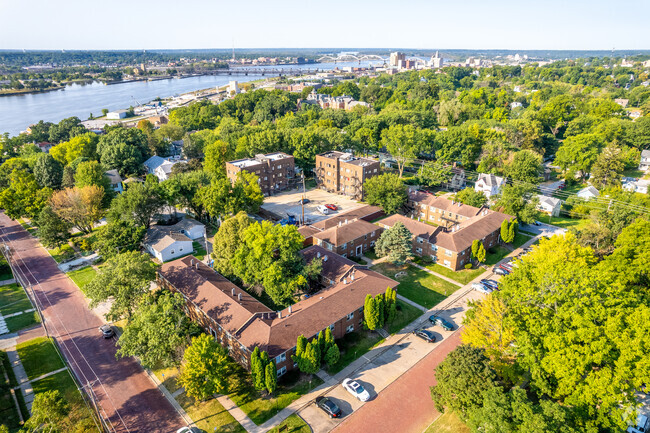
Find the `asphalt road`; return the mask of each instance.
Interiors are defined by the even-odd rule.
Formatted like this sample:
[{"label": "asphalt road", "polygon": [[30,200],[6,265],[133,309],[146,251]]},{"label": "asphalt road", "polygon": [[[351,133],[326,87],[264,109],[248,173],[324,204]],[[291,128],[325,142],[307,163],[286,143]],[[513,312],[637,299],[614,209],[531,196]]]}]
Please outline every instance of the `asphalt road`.
[{"label": "asphalt road", "polygon": [[18,274],[32,286],[37,302],[41,306],[48,330],[55,339],[78,379],[96,395],[102,411],[112,427],[111,431],[118,433],[155,432],[174,432],[184,424],[181,418],[133,358],[115,359],[116,349],[114,340],[104,340],[97,329],[104,322],[90,310],[82,293],[68,277],[58,269],[56,263],[38,241],[24,230],[20,224],[11,220],[3,212],[0,216],[0,241],[11,247]]}]

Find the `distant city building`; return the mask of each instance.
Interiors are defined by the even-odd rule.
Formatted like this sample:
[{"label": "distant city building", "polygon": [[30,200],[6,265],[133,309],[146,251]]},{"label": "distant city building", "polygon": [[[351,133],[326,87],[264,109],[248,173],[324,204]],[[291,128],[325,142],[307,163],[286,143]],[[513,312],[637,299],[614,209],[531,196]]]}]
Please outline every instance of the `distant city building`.
[{"label": "distant city building", "polygon": [[249,158],[226,162],[226,170],[228,178],[234,183],[237,178],[237,174],[241,171],[245,171],[256,174],[259,179],[259,183],[263,194],[267,195],[284,190],[291,186],[295,176],[295,164],[294,157],[282,152],[276,152],[264,155],[258,154],[253,158]]},{"label": "distant city building", "polygon": [[238,81],[230,81],[228,87],[228,94],[231,95],[236,95],[240,93],[240,90],[238,86]]},{"label": "distant city building", "polygon": [[123,109],[122,110],[118,110],[107,113],[106,118],[110,120],[117,120],[122,119],[127,117],[127,110]]},{"label": "distant city building", "polygon": [[435,55],[431,57],[429,66],[432,68],[442,68],[444,65],[444,61],[442,57],[440,55],[438,51],[436,51]]},{"label": "distant city building", "polygon": [[317,104],[323,109],[337,109],[350,110],[357,106],[370,107],[370,104],[361,101],[357,101],[350,96],[343,95],[341,96],[333,96],[325,94],[319,94],[314,90],[309,94],[305,100],[299,100],[298,105],[307,104]]},{"label": "distant city building", "polygon": [[400,61],[405,62],[406,58],[405,54],[401,52],[392,52],[394,53],[390,53],[389,62],[389,66],[399,67],[400,63],[399,64]]},{"label": "distant city building", "polygon": [[332,192],[339,192],[359,200],[363,199],[364,194],[363,185],[366,179],[379,174],[381,170],[379,161],[367,158],[359,157],[354,157],[352,153],[346,153],[335,151],[330,151],[316,156],[314,172],[316,177],[317,185],[322,189]]}]

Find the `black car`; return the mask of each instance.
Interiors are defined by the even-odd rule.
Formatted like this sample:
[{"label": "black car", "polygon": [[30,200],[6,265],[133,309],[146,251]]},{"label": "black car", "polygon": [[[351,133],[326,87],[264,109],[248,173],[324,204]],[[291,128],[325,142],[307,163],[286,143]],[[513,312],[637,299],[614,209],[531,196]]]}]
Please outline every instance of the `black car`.
[{"label": "black car", "polygon": [[320,396],[315,399],[316,405],[332,418],[339,418],[342,414],[341,410],[333,401],[326,397]]},{"label": "black car", "polygon": [[99,328],[99,329],[102,335],[105,339],[108,339],[112,338],[115,334],[111,326],[107,324],[103,325]]},{"label": "black car", "polygon": [[413,332],[416,336],[430,343],[435,342],[436,340],[435,335],[431,332],[427,330],[424,329],[414,330]]},{"label": "black car", "polygon": [[429,321],[434,325],[437,325],[441,327],[446,331],[452,331],[455,329],[454,328],[453,324],[452,324],[441,317],[433,315],[429,317]]},{"label": "black car", "polygon": [[482,284],[486,286],[488,286],[494,289],[494,290],[498,290],[498,282],[494,280],[484,279],[483,279],[479,282]]},{"label": "black car", "polygon": [[299,204],[305,204],[310,203],[310,200],[306,198],[304,198],[299,201]]}]

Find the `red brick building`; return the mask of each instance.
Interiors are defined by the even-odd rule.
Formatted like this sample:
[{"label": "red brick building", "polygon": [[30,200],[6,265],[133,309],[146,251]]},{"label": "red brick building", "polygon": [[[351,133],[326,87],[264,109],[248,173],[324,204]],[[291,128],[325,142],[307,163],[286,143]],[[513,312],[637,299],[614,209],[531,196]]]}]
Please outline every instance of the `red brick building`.
[{"label": "red brick building", "polygon": [[367,158],[355,157],[350,153],[344,153],[336,151],[330,151],[316,156],[316,164],[314,171],[318,187],[331,192],[339,192],[359,200],[363,199],[364,194],[363,189],[363,185],[366,179],[381,173],[380,162]]},{"label": "red brick building", "polygon": [[294,157],[282,152],[276,152],[263,155],[261,154],[257,155],[253,158],[249,158],[226,162],[226,173],[231,182],[235,181],[239,172],[244,171],[254,173],[258,176],[261,189],[263,194],[267,195],[284,190],[292,186],[295,178],[295,164]]},{"label": "red brick building", "polygon": [[311,296],[281,311],[273,311],[227,279],[193,257],[189,256],[164,264],[158,271],[158,281],[162,287],[181,293],[187,302],[186,309],[187,314],[224,346],[228,348],[232,357],[248,370],[252,350],[257,347],[268,352],[269,356],[276,364],[279,376],[296,367],[291,357],[295,352],[297,337],[301,334],[310,339],[329,326],[336,340],[347,333],[359,330],[363,325],[363,305],[367,294],[375,295],[385,292],[387,287],[395,288],[399,283],[378,273],[366,269],[349,260],[317,246],[311,246],[301,252],[308,262],[316,258],[322,259],[323,267],[321,277],[322,290]]},{"label": "red brick building", "polygon": [[341,222],[335,226],[313,234],[313,244],[320,246],[344,257],[353,257],[362,255],[374,246],[384,229],[376,225],[363,220],[356,219],[351,221]]}]

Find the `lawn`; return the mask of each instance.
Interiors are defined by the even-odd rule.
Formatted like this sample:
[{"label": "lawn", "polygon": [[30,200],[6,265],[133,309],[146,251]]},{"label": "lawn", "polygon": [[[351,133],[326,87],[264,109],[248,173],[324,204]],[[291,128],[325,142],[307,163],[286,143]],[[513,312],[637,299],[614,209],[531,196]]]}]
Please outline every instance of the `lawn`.
[{"label": "lawn", "polygon": [[83,431],[96,431],[92,419],[92,414],[89,408],[85,404],[82,396],[70,374],[68,371],[63,371],[32,383],[35,395],[41,392],[53,390],[58,390],[70,406],[71,410],[68,418],[71,422],[76,423],[82,419],[86,419],[84,425],[88,426],[88,430]]},{"label": "lawn", "polygon": [[202,261],[207,253],[206,251],[204,242],[200,242],[194,241],[193,244],[194,253],[193,255],[198,259]]},{"label": "lawn", "polygon": [[369,250],[363,255],[372,260],[377,260],[378,258],[378,257],[375,252],[374,248]]},{"label": "lawn", "polygon": [[74,257],[75,253],[72,247],[67,244],[65,244],[60,247],[48,250],[57,263],[61,263]]},{"label": "lawn", "polygon": [[469,433],[470,429],[461,421],[455,413],[451,411],[447,411],[434,421],[427,429],[424,433]]},{"label": "lawn", "polygon": [[387,329],[390,334],[393,334],[399,331],[423,314],[424,314],[421,310],[406,303],[400,300],[397,300],[397,314],[394,321],[388,325],[387,324]]},{"label": "lawn", "polygon": [[490,248],[486,256],[485,264],[489,266],[495,265],[497,263],[511,252],[511,251],[504,247],[499,245]]},{"label": "lawn", "polygon": [[520,247],[527,242],[532,238],[532,236],[519,232],[518,232],[516,236],[514,242],[513,240],[512,245],[515,249]]},{"label": "lawn", "polygon": [[464,285],[468,283],[484,272],[486,271],[481,268],[467,269],[463,269],[458,271],[454,271],[441,265],[433,263],[425,266],[431,270],[454,280]]},{"label": "lawn", "polygon": [[173,367],[171,368],[165,368],[153,369],[152,371],[154,374],[170,393],[172,393],[181,388],[180,384],[178,382],[178,378],[179,372],[177,368]]},{"label": "lawn", "polygon": [[36,227],[31,225],[30,222],[28,222],[21,218],[18,221],[24,229],[28,231],[31,235],[36,236],[37,230],[37,228]]},{"label": "lawn", "polygon": [[37,311],[26,313],[13,317],[5,318],[5,321],[10,332],[16,332],[20,330],[25,328],[30,327],[35,324],[40,323],[40,317]]},{"label": "lawn", "polygon": [[[452,293],[459,289],[458,285],[453,284],[427,272],[409,265],[396,266],[385,262],[373,266],[372,269],[400,282],[397,293],[420,305],[427,308],[431,308],[439,303]],[[406,276],[396,278],[395,274],[403,271],[408,272]]]},{"label": "lawn", "polygon": [[0,258],[0,281],[3,281],[13,279],[14,277],[12,273],[11,269],[8,264],[4,258]]},{"label": "lawn", "polygon": [[246,431],[224,408],[215,398],[204,402],[197,401],[183,393],[175,398],[177,401],[195,423],[197,427],[206,432],[210,433],[214,431],[228,433],[245,433]]},{"label": "lawn", "polygon": [[0,314],[7,315],[32,308],[32,305],[23,289],[20,285],[14,283],[0,287]]},{"label": "lawn", "polygon": [[91,266],[89,266],[73,271],[66,273],[82,291],[85,285],[92,281],[96,274],[96,270]]},{"label": "lawn", "polygon": [[308,424],[304,423],[306,422],[296,414],[293,414],[285,419],[282,423],[275,428],[268,431],[267,433],[279,433],[281,427],[287,427],[287,429],[282,431],[285,433],[311,433],[311,429]]},{"label": "lawn", "polygon": [[244,371],[238,372],[238,380],[233,392],[229,396],[247,415],[255,424],[259,425],[265,422],[274,416],[281,410],[300,397],[323,383],[321,379],[316,376],[303,375],[296,371],[289,372],[279,381],[277,390],[272,398],[267,396],[261,397],[259,392],[255,390],[250,382],[250,376]]},{"label": "lawn", "polygon": [[30,380],[61,368],[65,366],[51,340],[45,337],[39,337],[19,344],[17,344],[16,349],[27,375]]},{"label": "lawn", "polygon": [[378,333],[365,330],[362,330],[346,334],[343,338],[335,340],[341,352],[341,356],[339,362],[333,366],[327,368],[328,374],[335,374],[341,371],[351,363],[369,351],[376,346],[384,341]]},{"label": "lawn", "polygon": [[[6,355],[4,352],[0,352],[0,356],[2,356],[2,362],[0,366],[0,421],[8,427],[11,432],[17,432],[20,427],[20,419],[18,415],[18,410],[12,397],[8,387],[10,385],[15,385],[15,379],[13,382],[5,382],[4,376],[4,372],[11,373],[11,367]],[[10,375],[10,381],[13,374]]]},{"label": "lawn", "polygon": [[568,229],[572,228],[576,229],[580,229],[585,227],[591,220],[587,218],[580,219],[565,217],[552,217],[548,216],[540,220],[541,222],[548,223],[555,226]]}]

